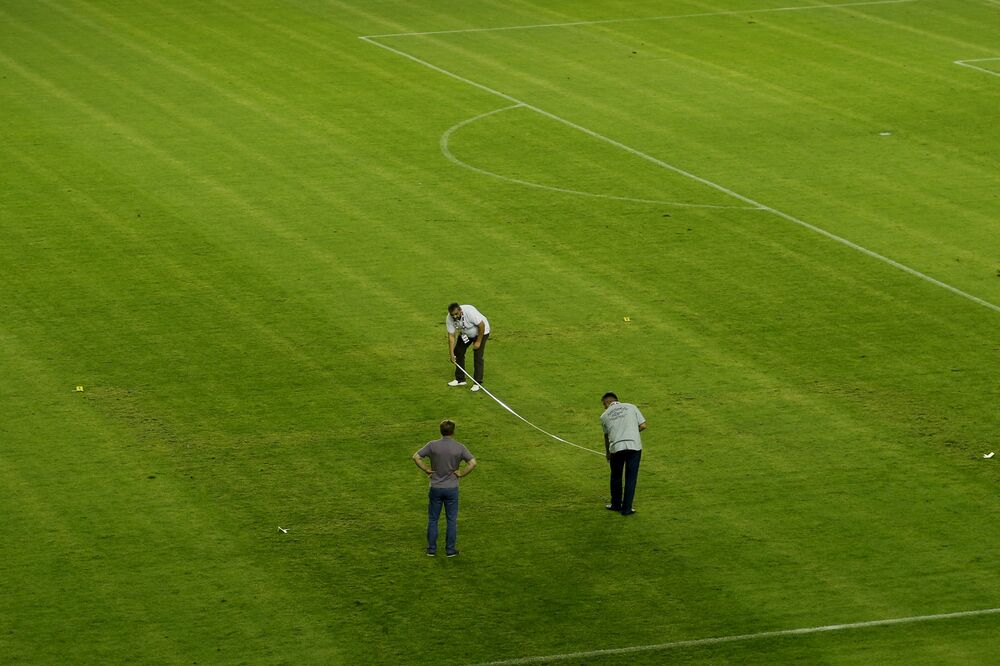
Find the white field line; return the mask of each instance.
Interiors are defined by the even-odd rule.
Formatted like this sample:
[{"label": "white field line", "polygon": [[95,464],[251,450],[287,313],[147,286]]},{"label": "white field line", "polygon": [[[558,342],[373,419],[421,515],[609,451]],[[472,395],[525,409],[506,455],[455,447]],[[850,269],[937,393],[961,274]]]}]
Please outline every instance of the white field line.
[{"label": "white field line", "polygon": [[587,128],[500,91],[457,74],[396,48],[380,42],[369,36],[361,36],[362,40],[447,76],[504,99],[515,105],[526,108],[650,162],[667,170],[686,177],[739,200],[752,207],[768,211],[779,217],[871,257],[996,312],[1000,313],[1000,306],[968,293],[837,235],[722,186]]},{"label": "white field line", "polygon": [[995,76],[1000,76],[1000,71],[996,71],[970,64],[968,63],[995,61],[1000,61],[1000,57],[993,57],[991,58],[970,59],[962,60],[957,60],[953,62],[955,64]]},{"label": "white field line", "polygon": [[631,202],[655,204],[678,207],[751,210],[762,210],[758,207],[744,206],[732,206],[688,203],[628,197],[595,193],[546,185],[502,175],[472,165],[457,158],[451,151],[449,146],[451,137],[454,132],[466,126],[485,118],[502,112],[519,108],[523,108],[523,104],[515,104],[481,114],[456,124],[444,132],[439,141],[442,154],[449,160],[457,165],[477,173],[524,186],[569,194],[589,197]]},{"label": "white field line", "polygon": [[848,7],[857,7],[914,2],[918,0],[877,0],[871,1],[837,4],[826,4],[724,11],[645,17],[626,18],[541,24],[499,27],[462,29],[368,35],[362,38],[402,37],[501,31],[610,24],[649,21],[657,21],[718,16],[741,15],[776,12],[787,12]]},{"label": "white field line", "polygon": [[987,609],[950,613],[899,618],[774,631],[672,642],[653,645],[637,646],[561,654],[528,657],[481,663],[472,666],[517,666],[553,662],[567,660],[663,651],[680,648],[703,646],[790,636],[795,636],[838,631],[897,625],[991,615],[1000,613],[1000,608]]},{"label": "white field line", "polygon": [[[474,379],[471,374],[465,373],[466,378],[471,380],[484,392],[498,404],[514,416],[526,424],[551,438],[582,450],[604,456],[605,453],[576,444],[551,433],[543,429],[526,419],[498,398],[479,382]],[[464,372],[466,371],[457,362],[451,361],[455,366]]]}]

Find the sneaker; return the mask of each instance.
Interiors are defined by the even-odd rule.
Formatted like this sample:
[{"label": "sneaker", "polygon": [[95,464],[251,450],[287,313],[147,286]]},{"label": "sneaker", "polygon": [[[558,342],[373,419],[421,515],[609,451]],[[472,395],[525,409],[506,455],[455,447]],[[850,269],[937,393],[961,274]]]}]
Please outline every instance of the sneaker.
[{"label": "sneaker", "polygon": [[455,557],[459,555],[459,551],[458,550],[454,550],[446,553],[446,556],[449,558]]},{"label": "sneaker", "polygon": [[454,387],[457,386],[463,386],[468,385],[466,381],[453,380],[449,382],[448,381],[448,386]]},{"label": "sneaker", "polygon": [[426,552],[427,556],[431,557],[435,557],[437,552],[429,549]]},{"label": "sneaker", "polygon": [[471,391],[474,392],[478,392],[481,388],[481,386],[477,384],[471,387]]},{"label": "sneaker", "polygon": [[621,511],[621,515],[625,516],[629,516],[632,515],[636,513],[636,509],[632,508],[633,509],[623,510]]},{"label": "sneaker", "polygon": [[614,504],[607,504],[605,509],[612,511],[619,512],[621,511],[621,507],[613,505]]}]

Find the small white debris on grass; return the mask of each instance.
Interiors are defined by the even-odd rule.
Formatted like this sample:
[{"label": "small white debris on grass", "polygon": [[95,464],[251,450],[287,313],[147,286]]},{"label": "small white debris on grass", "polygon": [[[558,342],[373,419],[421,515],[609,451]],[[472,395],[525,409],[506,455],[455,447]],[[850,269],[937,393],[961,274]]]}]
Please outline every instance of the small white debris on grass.
[{"label": "small white debris on grass", "polygon": [[996,452],[988,452],[990,453],[983,454],[983,458],[986,459],[990,459],[994,457],[995,453]]},{"label": "small white debris on grass", "polygon": [[278,528],[279,532],[284,533],[288,533],[289,529],[288,528],[284,528],[279,526]]}]

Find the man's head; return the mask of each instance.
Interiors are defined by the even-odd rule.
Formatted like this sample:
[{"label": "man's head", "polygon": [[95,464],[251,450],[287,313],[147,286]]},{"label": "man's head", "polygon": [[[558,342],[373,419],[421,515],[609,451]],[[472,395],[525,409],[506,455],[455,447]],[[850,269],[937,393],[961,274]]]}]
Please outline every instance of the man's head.
[{"label": "man's head", "polygon": [[618,398],[616,394],[612,392],[606,392],[602,397],[602,403],[605,408],[618,401]]},{"label": "man's head", "polygon": [[451,316],[454,320],[459,320],[462,316],[462,311],[461,307],[456,301],[448,305],[448,311]]},{"label": "man's head", "polygon": [[445,437],[453,435],[455,430],[455,424],[453,421],[445,419],[440,424],[440,431],[441,435]]}]

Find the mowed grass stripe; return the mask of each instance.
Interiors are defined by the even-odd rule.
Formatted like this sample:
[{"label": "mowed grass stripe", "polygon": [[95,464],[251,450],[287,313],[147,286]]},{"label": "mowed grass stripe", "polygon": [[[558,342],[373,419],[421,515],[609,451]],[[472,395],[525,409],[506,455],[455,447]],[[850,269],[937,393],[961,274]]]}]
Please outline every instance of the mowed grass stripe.
[{"label": "mowed grass stripe", "polygon": [[[189,169],[136,133],[122,125],[113,121],[101,111],[77,100],[68,94],[56,88],[45,80],[19,67],[11,67],[63,101],[68,103],[74,108],[89,114],[100,121],[110,125],[130,138],[132,142],[151,153],[156,155],[166,164],[182,174],[189,174]],[[230,190],[209,177],[205,177],[203,181],[217,193],[221,193],[228,198],[244,213],[249,213],[254,209],[248,200],[241,198]],[[79,266],[69,266],[73,273],[78,273]],[[105,212],[105,219],[113,219],[117,217]],[[265,219],[261,213],[257,219]]]},{"label": "mowed grass stripe", "polygon": [[[160,473],[164,464],[168,468],[176,466],[171,464],[169,456],[156,462],[153,448],[160,442],[149,440],[150,433],[140,431],[139,426],[146,416],[134,412],[129,420],[102,429],[101,435],[116,443],[112,446],[122,447],[118,454],[125,453],[123,458],[107,463],[112,469],[120,469],[131,455],[140,454],[135,461],[142,467],[141,472],[156,471],[159,483],[171,484],[176,478],[176,474]],[[200,551],[197,555],[179,557],[179,562],[186,563],[202,562],[202,565],[186,564],[181,565],[193,570],[190,576],[194,578],[195,591],[202,591],[204,577],[211,575],[211,580],[220,585],[220,599],[211,599],[211,604],[218,603],[221,598],[228,597],[228,602],[237,605],[246,602],[241,600],[241,585],[233,583],[229,587],[214,579],[214,574],[208,574],[215,566],[212,555],[213,551],[211,547],[206,546],[204,551]],[[219,524],[206,525],[185,523],[177,528],[177,532],[169,532],[179,543],[188,544],[193,541],[202,542],[207,540],[213,544],[217,541],[227,545],[238,538],[230,532],[230,539],[220,535]],[[227,645],[230,639],[240,645],[240,650],[247,649],[246,637],[241,637],[239,628],[228,627],[224,630],[219,630],[217,634],[207,634],[202,636],[206,657],[213,655],[218,656],[215,650],[220,644]],[[141,559],[136,553],[141,552],[148,552],[152,558],[163,554],[146,538],[124,551],[120,556],[130,564],[110,564],[109,569],[114,572],[120,571],[124,572],[134,570],[137,561]],[[107,419],[107,402],[115,399],[115,394],[106,386],[92,386],[88,381],[86,394],[88,401],[93,400],[90,404],[104,412]],[[233,571],[238,580],[244,583],[246,572],[235,556],[236,552],[246,552],[241,549],[221,558],[225,562],[228,569]],[[110,482],[96,471],[93,475],[93,481],[101,488],[100,492],[116,493],[129,485]],[[194,654],[192,646],[186,644],[182,638],[179,644],[170,643],[172,649],[164,649],[155,660],[180,654]],[[91,460],[94,453],[90,436],[84,436],[74,443],[74,448],[81,444],[78,453],[86,456],[92,467],[97,463]],[[208,601],[199,599],[193,599],[186,596],[180,598],[179,603],[188,603],[188,612],[193,613],[203,612]],[[188,521],[195,511],[191,508],[181,509],[184,504],[176,498],[166,502],[165,507],[173,507],[178,516],[186,516],[183,520]],[[182,582],[188,574],[172,572],[164,577],[170,581],[168,590],[176,590],[177,586],[184,587]],[[45,455],[37,461],[42,464],[41,473],[50,475],[58,474],[51,464],[51,456]],[[211,501],[200,492],[196,492],[196,505],[200,507],[211,506],[216,503]],[[130,523],[129,519],[115,520],[116,525],[111,531],[116,533],[120,530],[126,530]],[[77,478],[84,467],[74,463],[67,472],[70,478]],[[272,528],[269,522],[264,525],[257,524],[251,528],[259,534],[262,529],[270,532]],[[273,581],[280,582],[282,587],[289,582],[281,575],[275,576],[273,569],[270,573]],[[84,328],[76,327],[67,330],[72,330],[75,336],[87,336],[89,332]],[[179,631],[175,625],[172,629],[166,629],[162,632],[173,636],[179,634],[183,637],[184,631]],[[54,275],[65,275],[64,266],[54,265],[51,270]],[[137,595],[150,594],[150,591],[138,584],[133,592]],[[69,392],[72,387],[67,385],[69,378],[59,383],[58,390]],[[29,632],[29,639],[41,645],[47,644],[48,642]],[[142,624],[142,614],[138,612],[131,612],[132,621]],[[181,623],[187,621],[188,615],[184,613],[176,613],[176,622]],[[265,655],[270,648],[266,646],[255,646],[258,655]],[[227,521],[225,517],[218,515],[218,508],[213,508],[213,520]],[[139,659],[152,659],[146,652],[136,652],[134,658]],[[81,498],[73,497],[68,500],[69,506],[77,507]],[[156,631],[154,622],[150,621],[143,626],[145,630]],[[225,484],[224,479],[221,484],[217,482],[210,482],[207,487],[217,489]],[[155,529],[150,528],[153,533],[160,533],[168,522],[167,520]],[[246,492],[235,488],[231,496],[238,498]],[[210,446],[219,443],[210,441],[201,442],[196,439],[193,443]],[[176,435],[179,431],[172,432],[155,432],[157,436]],[[161,410],[153,415],[156,418],[164,418],[168,415]],[[216,625],[210,624],[203,629],[209,633],[216,629]],[[289,608],[293,606],[286,601],[278,604],[279,607]],[[112,501],[109,505],[116,507],[111,511],[120,511],[121,507]],[[263,602],[263,598],[257,595],[257,601],[261,603],[261,608],[268,607]],[[94,649],[106,650],[106,645],[90,646]],[[228,516],[232,526],[243,521],[232,520],[232,516]],[[155,513],[149,516],[149,520],[157,520],[159,515]],[[38,376],[38,372],[24,373],[24,376]],[[93,611],[96,615],[101,613],[101,609],[98,605]],[[323,641],[319,641],[322,649],[330,648]],[[55,385],[54,381],[45,387],[50,391]],[[107,632],[102,626],[93,630],[100,632]],[[149,604],[152,598],[139,596]],[[117,651],[126,650],[120,645],[115,645]],[[171,558],[165,558],[166,566],[170,566]],[[110,417],[121,417],[120,413],[112,413]],[[74,575],[86,576],[86,573],[77,573],[74,568]],[[70,283],[69,288],[75,291],[80,291]],[[121,425],[132,430],[122,432]],[[145,474],[133,478],[145,480]],[[199,474],[199,484],[206,484]],[[204,622],[193,622],[192,624],[203,626]],[[22,376],[22,373],[11,373],[11,376]],[[279,649],[280,640],[275,643],[275,649]],[[240,532],[245,531],[245,525],[240,525]],[[88,533],[87,538],[94,538],[93,533]],[[55,442],[48,442],[49,450]],[[221,636],[230,636],[228,640],[223,640]],[[75,552],[80,548],[72,548],[68,550]],[[26,357],[23,353],[18,355],[19,358]],[[188,438],[188,447],[193,442]],[[133,405],[126,405],[126,408],[131,409]],[[205,601],[205,604],[195,603],[199,601]],[[12,344],[5,348],[15,348]],[[130,589],[134,586],[122,586]],[[112,623],[113,626],[121,626],[116,623]],[[70,509],[63,509],[71,514]],[[81,636],[88,636],[85,631]],[[135,441],[140,442],[137,448]],[[50,498],[49,506],[53,506]],[[134,551],[139,547],[142,551]],[[229,617],[225,613],[221,617]],[[43,521],[35,524],[45,524]],[[217,500],[219,495],[212,498]],[[310,593],[302,589],[305,594]],[[79,639],[80,635],[73,638]],[[58,642],[54,647],[59,647]],[[255,537],[251,534],[251,540]],[[177,549],[171,548],[171,552]],[[139,644],[145,646],[144,642]]]},{"label": "mowed grass stripe", "polygon": [[[221,194],[241,211],[251,211],[255,208],[251,201],[213,178],[206,176],[201,179],[217,194]],[[187,173],[189,168],[187,164],[183,164],[144,139],[140,139],[138,134],[133,133],[131,138],[133,142],[152,153],[168,164],[179,174]],[[264,228],[269,228],[285,242],[297,240],[293,232],[280,228],[278,219],[262,211],[248,216],[256,222],[264,222]],[[343,271],[344,263],[326,259],[325,264],[328,270],[341,269],[342,276],[349,276]],[[373,278],[362,283],[356,283],[360,287],[371,289],[379,283],[377,279]],[[97,110],[93,115],[106,123],[114,125],[108,116]],[[393,300],[388,292],[383,291],[380,300],[384,302]],[[403,301],[397,301],[396,306],[405,309],[408,304]],[[343,201],[335,201],[340,208],[347,207],[347,203]],[[313,255],[318,251],[314,248],[307,248]],[[363,217],[355,211],[356,219]],[[323,190],[326,196],[329,196],[329,190]],[[296,243],[301,246],[302,242]]]},{"label": "mowed grass stripe", "polygon": [[[70,653],[84,659],[174,661],[180,657],[207,659],[242,652],[250,644],[259,655],[269,654],[271,638],[263,640],[246,627],[227,621],[226,605],[247,610],[252,600],[271,609],[289,607],[285,577],[271,567],[263,569],[254,552],[258,535],[239,534],[226,511],[191,497],[185,484],[159,471],[127,433],[92,409],[102,393],[75,393],[18,339],[4,335],[4,363],[11,376],[21,377],[21,390],[38,411],[17,416],[17,429],[5,443],[3,487],[11,496],[10,532],[19,536],[5,546],[5,564],[12,573],[4,604],[9,610],[4,638],[11,658],[34,662],[55,662]],[[281,580],[283,585],[262,587],[266,580]]]},{"label": "mowed grass stripe", "polygon": [[[290,182],[294,180],[307,192],[337,210],[342,211],[352,219],[363,219],[363,211],[355,204],[334,189],[316,184],[307,179],[296,180],[296,172],[256,149],[244,140],[228,133],[231,129],[205,118],[201,118],[185,113],[182,107],[169,101],[166,97],[150,94],[144,89],[129,82],[129,80],[102,69],[99,63],[91,61],[78,52],[73,52],[59,46],[57,42],[47,41],[53,49],[61,50],[80,62],[85,63],[91,71],[129,93],[131,97],[143,101],[146,106],[160,110],[169,118],[198,133],[218,137],[225,142],[227,149],[244,158],[244,164],[256,164],[265,168],[267,173],[272,173]],[[307,134],[306,138],[329,149],[332,160],[343,149],[342,144],[321,139],[317,134]],[[327,261],[328,267],[332,270],[341,264]],[[43,35],[34,32],[35,37],[42,41],[46,41]]]},{"label": "mowed grass stripe", "polygon": [[[393,225],[382,224],[379,229],[382,233],[390,235],[394,234]],[[310,118],[307,113],[306,118],[317,124],[321,124],[325,127],[329,126],[329,121]],[[386,183],[395,187],[399,187],[407,184],[406,181],[401,182],[394,181]],[[302,134],[308,138],[315,138],[311,135],[306,133],[297,126],[289,129],[293,129]],[[368,166],[378,169],[384,173],[392,173],[383,168],[379,169],[378,165],[373,165],[369,161]],[[425,254],[425,258],[429,263],[435,260],[435,256]],[[363,211],[354,211],[358,214],[356,219],[363,219]],[[143,34],[142,38],[155,39],[152,35]],[[324,194],[327,190],[316,190],[316,194]],[[402,243],[409,243],[409,239],[404,239]],[[449,213],[456,213],[456,210],[450,210]],[[387,176],[388,180],[392,176]],[[415,246],[419,248],[421,246]]]},{"label": "mowed grass stripe", "polygon": [[[50,167],[41,164],[29,154],[8,154],[39,183],[49,183],[53,190],[68,192],[63,195],[83,219],[100,223],[102,238],[107,239],[110,233],[115,245],[143,251],[144,246],[153,242],[162,252],[145,255],[144,268],[153,283],[163,279],[167,284],[183,285],[199,294],[199,299],[205,299],[210,308],[235,324],[239,329],[253,332],[256,341],[269,341],[273,352],[292,357],[297,365],[308,368],[316,360],[303,352],[297,343],[278,333],[271,322],[262,323],[261,312],[246,311],[236,306],[240,299],[230,286],[214,281],[202,271],[182,263],[173,257],[182,257],[189,246],[165,234],[151,239],[145,235],[143,229],[123,220],[123,215],[99,203],[85,192],[70,191],[75,182],[60,175]],[[73,261],[51,252],[44,255],[48,265],[45,272],[54,276],[54,282],[65,284],[70,291],[90,295],[79,300],[83,303],[99,303],[128,302],[129,293],[136,288],[137,274],[127,283],[115,282],[107,285],[109,292],[95,292],[95,276],[89,265],[93,255],[78,249],[81,261]],[[124,312],[125,317],[134,316],[132,323],[137,329],[142,328],[144,312]],[[22,236],[21,248],[32,244],[32,238],[26,234]],[[25,282],[22,286],[24,293],[30,293],[32,284]],[[17,234],[17,229],[12,227],[6,233]],[[37,279],[34,273],[27,273],[23,276]],[[144,344],[153,344],[156,340],[151,338]],[[65,325],[70,328],[74,322],[68,320]]]}]

